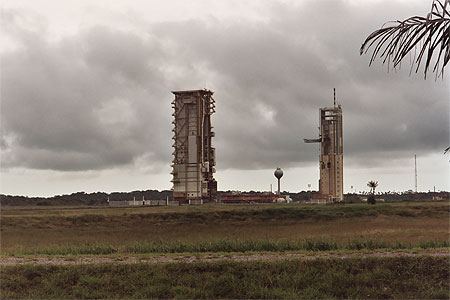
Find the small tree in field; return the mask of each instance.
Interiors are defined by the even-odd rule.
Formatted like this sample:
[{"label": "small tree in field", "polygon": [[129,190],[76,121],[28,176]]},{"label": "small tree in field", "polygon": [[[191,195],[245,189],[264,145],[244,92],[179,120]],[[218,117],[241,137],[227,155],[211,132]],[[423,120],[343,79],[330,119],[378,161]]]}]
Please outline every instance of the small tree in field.
[{"label": "small tree in field", "polygon": [[369,181],[367,184],[368,187],[370,187],[370,195],[369,195],[367,200],[368,204],[376,204],[375,195],[375,190],[378,185],[378,182],[376,181]]},{"label": "small tree in field", "polygon": [[378,182],[376,181],[369,181],[367,184],[368,188],[369,186],[371,190],[370,189],[371,194],[375,194],[375,190],[377,186],[378,188]]}]

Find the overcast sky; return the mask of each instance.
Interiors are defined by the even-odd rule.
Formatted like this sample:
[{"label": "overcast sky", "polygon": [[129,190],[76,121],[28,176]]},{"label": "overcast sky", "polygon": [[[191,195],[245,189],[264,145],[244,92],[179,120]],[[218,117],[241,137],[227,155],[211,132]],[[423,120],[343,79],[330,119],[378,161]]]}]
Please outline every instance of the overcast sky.
[{"label": "overcast sky", "polygon": [[282,189],[295,192],[318,186],[318,144],[303,144],[303,138],[318,137],[319,108],[333,104],[333,88],[337,89],[337,101],[342,104],[344,123],[344,192],[369,190],[366,184],[369,180],[379,181],[379,191],[399,191],[414,189],[414,155],[417,155],[419,191],[450,190],[449,156],[442,153],[449,144],[450,83],[448,69],[444,79],[435,80],[433,73],[424,81],[422,70],[409,76],[409,58],[405,60],[401,70],[389,70],[379,59],[369,68],[370,55],[359,56],[359,49],[366,36],[386,22],[428,13],[432,1],[356,0],[238,1],[233,0],[177,1],[33,1],[3,0],[1,16],[1,193],[18,195],[45,196],[82,191],[124,191],[171,188],[172,134],[172,90],[213,89],[217,107],[212,119],[216,134],[214,141],[217,152],[217,177],[219,190],[268,190],[276,181],[273,172],[277,166],[283,168]]}]

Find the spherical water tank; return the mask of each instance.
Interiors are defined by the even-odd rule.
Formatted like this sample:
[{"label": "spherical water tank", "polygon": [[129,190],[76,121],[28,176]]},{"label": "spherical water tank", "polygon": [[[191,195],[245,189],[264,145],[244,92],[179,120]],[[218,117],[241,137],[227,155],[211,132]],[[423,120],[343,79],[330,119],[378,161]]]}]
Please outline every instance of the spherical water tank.
[{"label": "spherical water tank", "polygon": [[281,168],[277,168],[274,173],[274,174],[277,179],[280,179],[283,175],[283,170],[282,172]]}]

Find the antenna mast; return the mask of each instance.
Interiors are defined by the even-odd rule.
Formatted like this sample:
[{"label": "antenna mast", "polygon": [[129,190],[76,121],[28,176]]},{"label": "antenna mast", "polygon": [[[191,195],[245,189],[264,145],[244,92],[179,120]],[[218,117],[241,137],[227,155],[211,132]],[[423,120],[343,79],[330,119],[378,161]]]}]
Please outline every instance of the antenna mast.
[{"label": "antenna mast", "polygon": [[337,89],[333,88],[334,96],[334,107],[336,107],[336,90]]},{"label": "antenna mast", "polygon": [[418,187],[417,182],[417,168],[416,155],[414,155],[415,169],[415,197],[417,201],[418,199],[418,194],[417,185]]}]

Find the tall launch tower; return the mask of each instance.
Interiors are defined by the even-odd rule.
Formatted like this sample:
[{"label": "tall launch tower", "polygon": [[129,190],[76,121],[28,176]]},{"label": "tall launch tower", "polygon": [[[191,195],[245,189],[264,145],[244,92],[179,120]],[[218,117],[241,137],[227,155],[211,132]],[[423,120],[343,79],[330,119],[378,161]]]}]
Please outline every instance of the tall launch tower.
[{"label": "tall launch tower", "polygon": [[342,110],[340,105],[336,105],[336,94],[334,88],[334,106],[330,107],[320,108],[320,137],[317,139],[304,139],[304,143],[320,143],[320,153],[319,166],[320,170],[319,189],[320,199],[324,200],[328,203],[339,202],[343,201],[343,137],[342,114]]},{"label": "tall launch tower", "polygon": [[212,131],[211,120],[211,116],[215,111],[215,102],[212,96],[213,92],[207,89],[203,90],[173,91],[175,98],[172,103],[174,120],[174,133],[173,172],[173,198],[181,204],[202,204],[206,202],[215,200],[217,192],[217,183],[213,177],[213,173],[215,173],[215,148],[212,147],[212,138],[216,134]]}]

